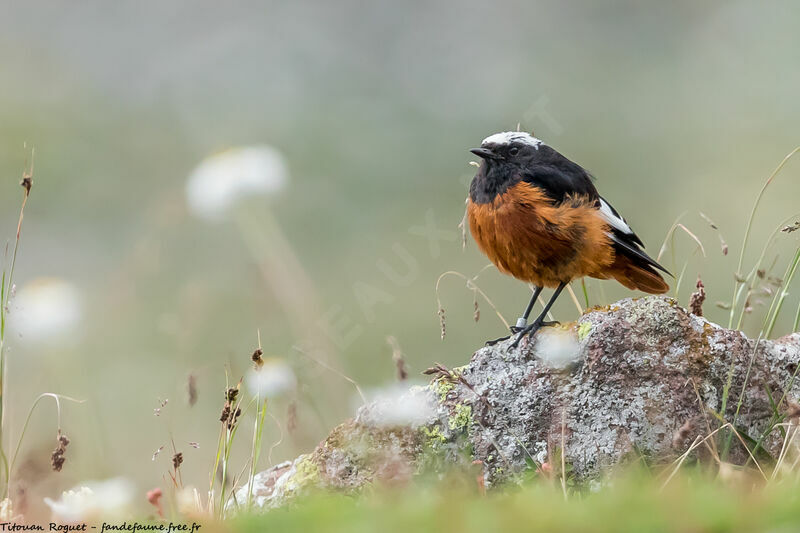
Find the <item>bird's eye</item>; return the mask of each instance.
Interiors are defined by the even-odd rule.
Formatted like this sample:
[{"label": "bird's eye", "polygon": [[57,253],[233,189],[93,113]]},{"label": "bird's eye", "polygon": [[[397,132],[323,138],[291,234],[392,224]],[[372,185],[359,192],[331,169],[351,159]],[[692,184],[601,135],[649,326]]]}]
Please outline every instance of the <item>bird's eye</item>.
[{"label": "bird's eye", "polygon": [[519,148],[517,147],[511,147],[508,151],[509,155],[514,156],[515,156],[518,154],[519,150]]}]

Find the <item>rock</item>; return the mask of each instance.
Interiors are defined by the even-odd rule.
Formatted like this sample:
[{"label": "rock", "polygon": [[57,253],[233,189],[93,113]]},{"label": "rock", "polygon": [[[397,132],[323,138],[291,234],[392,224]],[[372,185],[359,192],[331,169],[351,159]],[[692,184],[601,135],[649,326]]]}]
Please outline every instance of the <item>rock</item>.
[{"label": "rock", "polygon": [[[681,308],[674,300],[663,296],[623,300],[611,306],[590,310],[575,323],[541,330],[532,342],[523,341],[518,349],[509,349],[510,341],[476,351],[468,365],[451,371],[440,366],[430,386],[410,389],[399,402],[414,402],[416,418],[405,425],[393,417],[390,425],[383,422],[391,405],[381,400],[362,407],[355,418],[337,427],[313,452],[256,475],[253,501],[264,508],[280,505],[311,487],[352,491],[373,482],[399,483],[424,470],[441,470],[478,461],[488,486],[499,484],[544,463],[559,472],[562,452],[570,475],[578,482],[592,480],[629,458],[669,463],[688,449],[698,436],[706,436],[720,425],[723,393],[730,378],[730,391],[724,414],[725,421],[733,421],[743,386],[746,392],[735,424],[745,439],[763,440],[762,450],[776,458],[783,442],[778,430],[765,434],[774,422],[771,400],[777,404],[786,389],[782,412],[800,398],[800,380],[791,380],[800,362],[800,334],[796,333],[774,341],[762,341],[754,352],[755,342],[738,331],[727,330]],[[728,461],[741,464],[747,460],[747,452],[734,436]],[[247,484],[236,493],[237,502],[247,501]],[[705,454],[703,446],[692,453]],[[721,432],[718,442],[727,440]]]}]

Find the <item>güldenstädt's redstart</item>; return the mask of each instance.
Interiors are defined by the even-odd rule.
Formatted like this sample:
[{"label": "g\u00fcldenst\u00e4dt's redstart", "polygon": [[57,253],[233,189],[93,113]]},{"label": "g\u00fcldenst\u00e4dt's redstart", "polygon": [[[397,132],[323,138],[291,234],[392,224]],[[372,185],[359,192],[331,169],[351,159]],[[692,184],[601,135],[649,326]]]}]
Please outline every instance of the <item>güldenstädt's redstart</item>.
[{"label": "g\u00fcldenst\u00e4dt's redstart", "polygon": [[[627,288],[659,295],[670,288],[658,272],[670,273],[643,251],[643,243],[624,219],[597,191],[587,171],[535,137],[523,132],[502,132],[490,136],[470,152],[483,159],[478,171],[471,183],[468,202],[468,217],[471,233],[480,248],[500,271],[533,285],[533,296],[511,333],[519,333],[512,346],[516,346],[524,335],[533,335],[540,327],[554,324],[543,320],[561,292],[570,281],[587,276],[600,279],[615,279]],[[528,326],[527,321],[535,301],[544,287],[556,289],[541,314]]]}]

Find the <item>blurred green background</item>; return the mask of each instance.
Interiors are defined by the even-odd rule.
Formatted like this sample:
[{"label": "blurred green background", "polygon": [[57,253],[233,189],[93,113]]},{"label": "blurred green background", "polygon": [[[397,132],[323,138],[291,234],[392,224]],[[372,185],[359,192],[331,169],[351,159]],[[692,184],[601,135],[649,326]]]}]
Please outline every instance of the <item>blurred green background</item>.
[{"label": "blurred green background", "polygon": [[[395,373],[386,336],[396,337],[414,379],[433,362],[461,366],[486,339],[503,334],[503,325],[483,300],[479,323],[473,321],[473,295],[458,278],[445,278],[440,294],[447,316],[447,338],[441,342],[434,285],[440,274],[453,269],[471,277],[487,264],[470,239],[462,252],[459,228],[474,157],[467,151],[491,133],[516,128],[518,123],[594,173],[601,193],[622,212],[655,256],[677,217],[704,242],[706,257],[680,232],[674,260],[668,250],[663,263],[677,274],[689,260],[678,296],[684,306],[699,273],[710,295],[706,310],[712,320],[727,323],[727,314],[713,303],[729,300],[746,220],[757,190],[781,159],[800,143],[800,9],[795,2],[566,2],[303,2],[3,2],[0,11],[0,229],[12,240],[22,193],[17,184],[30,146],[35,146],[35,183],[26,217],[16,283],[21,287],[41,277],[57,277],[77,286],[82,298],[82,319],[62,341],[43,344],[11,332],[9,422],[15,436],[32,401],[43,390],[88,400],[82,405],[65,405],[62,427],[72,440],[61,476],[48,472],[49,451],[55,446],[54,413],[38,413],[23,456],[24,488],[33,500],[86,479],[124,475],[144,489],[163,483],[171,451],[151,462],[153,452],[172,438],[185,456],[184,481],[206,487],[216,444],[226,364],[234,381],[245,372],[260,329],[265,355],[288,360],[299,378],[297,393],[275,401],[272,410],[284,436],[270,458],[276,463],[312,446],[359,404],[354,386],[292,347],[311,339],[315,357],[369,389],[392,383]],[[270,212],[313,288],[305,322],[291,320],[259,268],[276,250],[267,239],[255,253],[233,221],[211,223],[194,217],[186,208],[185,183],[197,163],[218,150],[267,143],[286,154],[290,183],[278,196],[248,204],[256,223]],[[798,208],[800,163],[791,162],[767,192],[745,263],[749,271],[768,233]],[[477,281],[510,322],[527,302],[526,287],[489,269]],[[612,283],[589,282],[590,304],[605,304],[632,293]],[[798,238],[782,233],[768,259],[779,256],[773,273],[781,275]],[[563,296],[555,311],[562,321],[577,318],[575,304]],[[199,400],[191,409],[185,402],[187,375],[196,375]],[[723,257],[718,235],[699,215],[700,210],[716,222],[731,251]],[[760,326],[758,306],[744,324],[752,335]],[[297,408],[296,429],[286,428],[291,403]],[[784,316],[776,331],[788,333],[793,312]],[[266,446],[281,439],[273,420]],[[170,401],[157,418],[153,411],[164,398]],[[796,295],[786,305],[796,310]]]}]

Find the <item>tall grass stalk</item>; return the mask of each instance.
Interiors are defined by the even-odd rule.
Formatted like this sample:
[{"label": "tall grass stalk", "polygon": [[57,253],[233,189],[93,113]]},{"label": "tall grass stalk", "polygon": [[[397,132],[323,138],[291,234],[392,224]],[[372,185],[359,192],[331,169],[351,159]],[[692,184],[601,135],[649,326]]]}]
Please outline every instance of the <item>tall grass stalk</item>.
[{"label": "tall grass stalk", "polygon": [[728,326],[729,329],[733,327],[734,318],[738,301],[738,298],[741,294],[740,287],[743,283],[741,275],[744,259],[756,212],[766,190],[785,165],[796,153],[800,152],[800,145],[784,158],[767,179],[758,194],[751,210],[743,239],[736,270],[736,277],[732,294],[731,303],[731,307]]},{"label": "tall grass stalk", "polygon": [[[265,396],[262,400],[261,393],[261,389],[259,386],[256,395],[256,415],[254,425],[251,453],[248,485],[247,508],[250,509],[252,502],[252,497],[254,480],[260,455],[264,428],[267,411],[268,400]],[[258,350],[262,351],[260,332],[258,334]],[[256,365],[256,372],[264,371]]]},{"label": "tall grass stalk", "polygon": [[52,398],[56,404],[57,416],[57,428],[59,433],[61,432],[62,424],[61,425],[62,415],[61,401],[64,400],[76,403],[84,403],[85,401],[62,395],[51,393],[43,393],[38,396],[31,406],[28,413],[19,438],[13,453],[9,468],[10,474],[12,474],[21,448],[22,443],[33,415],[37,407],[41,401],[48,398]]},{"label": "tall grass stalk", "polygon": [[[736,300],[738,301],[742,293],[747,287],[749,296],[750,292],[755,288],[756,278],[760,269],[767,252],[782,228],[790,221],[800,216],[800,211],[787,218],[777,225],[767,239],[758,258],[757,262],[745,278],[745,282],[741,286],[737,292]],[[746,306],[743,305],[737,322],[736,329],[741,329],[745,313]]]},{"label": "tall grass stalk", "polygon": [[4,267],[0,284],[0,461],[2,461],[3,483],[2,497],[4,498],[8,495],[10,484],[10,467],[5,448],[5,395],[7,355],[6,338],[7,315],[14,286],[14,274],[19,248],[24,212],[30,194],[33,172],[33,150],[31,150],[31,165],[23,173],[23,178],[21,182],[24,192],[19,214],[17,229],[8,269]]},{"label": "tall grass stalk", "polygon": [[797,271],[798,264],[800,263],[800,246],[796,251],[794,258],[788,269],[787,275],[784,279],[782,290],[781,290],[777,299],[777,304],[768,325],[765,336],[768,338],[770,337],[782,308],[783,304],[788,293],[788,288],[792,281]]},{"label": "tall grass stalk", "polygon": [[587,284],[585,278],[581,278],[581,285],[585,303],[585,309],[589,309],[590,307],[590,303]]},{"label": "tall grass stalk", "polygon": [[[784,278],[783,287],[781,291],[777,292],[773,298],[758,336],[755,340],[753,350],[747,368],[734,415],[733,424],[735,427],[743,403],[746,389],[749,379],[754,361],[757,355],[758,349],[762,340],[769,337],[774,327],[781,310],[785,298],[788,293],[787,290],[793,279],[800,261],[800,248],[798,248],[792,261],[787,268]],[[730,384],[732,380],[732,373],[734,366],[734,362],[732,361],[725,390],[723,394],[723,409],[720,413],[724,416],[724,407],[727,402],[727,397],[730,390]],[[732,439],[732,435],[729,434],[724,448],[723,457],[729,450]],[[773,430],[770,427],[768,431]]]},{"label": "tall grass stalk", "polygon": [[[211,473],[211,478],[209,490],[210,497],[213,498],[214,492],[214,488],[217,475],[221,467],[221,479],[219,495],[219,505],[217,512],[219,518],[224,517],[227,500],[226,488],[227,488],[229,464],[234,441],[239,424],[235,423],[236,417],[236,413],[241,405],[241,399],[238,398],[238,392],[234,401],[229,401],[230,381],[229,374],[226,367],[226,385],[225,389],[226,401],[230,408],[229,419],[225,419],[221,420],[221,427],[214,467]],[[240,390],[241,380],[236,388]]]}]

